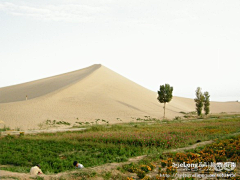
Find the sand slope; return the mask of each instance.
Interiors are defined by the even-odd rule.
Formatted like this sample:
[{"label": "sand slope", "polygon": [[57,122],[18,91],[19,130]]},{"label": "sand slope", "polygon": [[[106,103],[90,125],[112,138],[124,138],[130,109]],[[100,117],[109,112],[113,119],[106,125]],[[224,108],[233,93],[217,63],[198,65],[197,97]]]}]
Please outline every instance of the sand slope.
[{"label": "sand slope", "polygon": [[[48,78],[18,85],[0,88],[0,120],[4,121],[6,125],[12,128],[19,128],[24,130],[29,129],[39,129],[39,123],[45,122],[47,119],[54,120],[61,120],[73,123],[77,121],[93,121],[96,119],[104,119],[112,123],[120,122],[116,119],[119,118],[124,122],[130,121],[134,118],[149,116],[157,118],[161,118],[163,114],[163,105],[157,101],[157,93],[149,90],[129,80],[107,68],[101,65],[94,65],[84,69]],[[173,97],[173,100],[167,106],[166,116],[170,118],[181,115],[179,111],[195,111],[195,105],[193,99],[177,97]],[[221,103],[217,102],[211,102],[211,112],[240,112],[240,103],[234,102]],[[26,95],[28,95],[28,101],[25,100]]]},{"label": "sand slope", "polygon": [[26,94],[28,97],[28,99],[30,99],[45,95],[52,92],[56,91],[72,84],[78,81],[79,81],[100,67],[102,66],[100,65],[94,65],[77,71],[76,71],[51,77],[35,81],[21,84],[2,88],[0,88],[0,103],[13,102],[18,101],[22,101],[26,99]]}]

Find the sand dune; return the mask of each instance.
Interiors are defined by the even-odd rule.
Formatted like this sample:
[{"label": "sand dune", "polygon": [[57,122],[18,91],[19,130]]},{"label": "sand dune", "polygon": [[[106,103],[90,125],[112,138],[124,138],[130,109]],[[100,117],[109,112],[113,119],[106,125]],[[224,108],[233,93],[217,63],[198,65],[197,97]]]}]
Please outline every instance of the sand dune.
[{"label": "sand dune", "polygon": [[[18,85],[0,88],[0,120],[4,121],[6,126],[13,128],[19,128],[24,130],[29,129],[38,129],[40,123],[44,122],[48,119],[73,123],[77,121],[93,121],[96,119],[103,119],[107,120],[111,123],[115,123],[120,122],[116,119],[121,118],[123,123],[130,121],[134,118],[149,116],[157,118],[161,118],[163,114],[163,105],[157,101],[157,93],[149,90],[133,82],[105,67],[101,65],[94,65],[80,70],[56,76]],[[173,100],[167,106],[166,114],[169,119],[182,114],[178,112],[183,111],[187,112],[195,110],[195,105],[193,99],[177,97],[173,97]],[[211,112],[215,113],[220,112],[240,112],[240,103],[234,102],[221,103],[219,102],[211,102]],[[27,94],[28,100],[25,99]]]},{"label": "sand dune", "polygon": [[35,81],[21,84],[2,88],[0,90],[0,103],[22,101],[26,99],[26,94],[28,97],[28,99],[32,99],[37,97],[42,96],[55,91],[59,90],[72,84],[78,81],[79,81],[100,67],[102,65],[94,65],[77,71],[76,71],[51,77]]}]

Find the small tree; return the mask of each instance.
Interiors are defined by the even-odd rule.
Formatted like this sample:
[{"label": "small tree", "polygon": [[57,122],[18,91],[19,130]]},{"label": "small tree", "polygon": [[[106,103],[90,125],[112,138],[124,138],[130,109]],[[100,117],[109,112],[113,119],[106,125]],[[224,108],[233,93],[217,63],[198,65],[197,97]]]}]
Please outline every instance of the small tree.
[{"label": "small tree", "polygon": [[195,92],[196,92],[196,98],[194,100],[196,103],[196,110],[199,117],[202,113],[202,109],[203,105],[204,97],[201,91],[201,88],[199,87],[198,86]]},{"label": "small tree", "polygon": [[158,96],[157,100],[158,99],[160,103],[164,103],[164,108],[163,106],[164,110],[164,114],[163,118],[165,118],[165,109],[166,103],[171,101],[172,97],[173,87],[172,87],[168,84],[164,84],[166,85],[160,85],[160,90],[158,92]]},{"label": "small tree", "polygon": [[210,107],[209,109],[210,105],[210,96],[208,92],[206,92],[208,91],[204,92],[204,107],[205,115],[208,115],[210,111]]}]

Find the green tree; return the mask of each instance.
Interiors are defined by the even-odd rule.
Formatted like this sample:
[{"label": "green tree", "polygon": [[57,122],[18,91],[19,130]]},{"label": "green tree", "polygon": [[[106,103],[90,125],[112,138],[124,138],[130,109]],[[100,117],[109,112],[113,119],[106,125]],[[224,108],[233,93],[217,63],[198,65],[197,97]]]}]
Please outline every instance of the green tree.
[{"label": "green tree", "polygon": [[204,92],[204,107],[205,115],[208,115],[210,111],[210,96],[208,92],[206,92],[208,91]]},{"label": "green tree", "polygon": [[199,117],[202,113],[202,109],[203,105],[204,97],[201,91],[201,88],[199,87],[198,86],[195,92],[196,92],[196,98],[194,100],[196,103],[196,110]]},{"label": "green tree", "polygon": [[171,101],[172,97],[173,87],[172,87],[168,84],[164,84],[166,85],[160,85],[160,90],[158,92],[158,98],[157,98],[160,103],[164,103],[164,114],[163,118],[165,118],[165,111],[166,103]]}]

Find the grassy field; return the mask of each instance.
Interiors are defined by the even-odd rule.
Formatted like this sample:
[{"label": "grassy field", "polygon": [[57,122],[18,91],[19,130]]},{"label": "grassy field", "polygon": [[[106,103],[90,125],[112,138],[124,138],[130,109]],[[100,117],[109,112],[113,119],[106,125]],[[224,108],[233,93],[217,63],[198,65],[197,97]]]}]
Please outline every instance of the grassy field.
[{"label": "grassy field", "polygon": [[57,173],[74,169],[72,162],[76,160],[83,164],[86,168],[113,162],[122,162],[131,157],[147,154],[161,154],[164,149],[172,149],[187,146],[201,141],[226,138],[228,135],[240,132],[240,117],[237,115],[219,116],[206,119],[183,120],[163,121],[151,120],[150,118],[141,121],[122,124],[110,125],[97,125],[89,126],[89,130],[78,132],[72,132],[48,134],[26,135],[14,136],[8,135],[0,138],[0,165],[8,165],[0,169],[18,172],[29,172],[30,167],[36,164],[40,164],[42,169],[45,174]]}]

